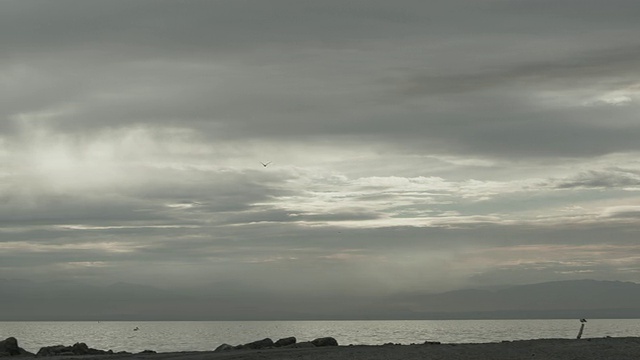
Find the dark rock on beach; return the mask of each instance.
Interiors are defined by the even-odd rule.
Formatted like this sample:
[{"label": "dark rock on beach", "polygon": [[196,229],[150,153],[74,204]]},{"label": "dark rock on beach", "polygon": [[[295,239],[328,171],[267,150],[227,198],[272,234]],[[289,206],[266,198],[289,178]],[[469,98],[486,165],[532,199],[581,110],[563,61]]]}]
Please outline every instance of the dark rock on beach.
[{"label": "dark rock on beach", "polygon": [[286,337],[288,338],[283,338],[276,341],[274,345],[276,346],[274,347],[283,347],[292,345],[296,343],[297,341],[298,340],[294,337]]},{"label": "dark rock on beach", "polygon": [[214,352],[217,352],[235,350],[236,348],[237,347],[224,343],[223,343],[214,350]]},{"label": "dark rock on beach", "polygon": [[263,349],[267,348],[274,347],[274,343],[270,338],[266,338],[264,339],[245,344],[236,346],[236,349]]},{"label": "dark rock on beach", "polygon": [[71,346],[57,345],[53,346],[43,347],[38,351],[37,356],[58,356],[62,355],[66,356],[71,355],[99,355],[114,354],[111,350],[106,351],[90,348],[84,343],[77,343]]},{"label": "dark rock on beach", "polygon": [[310,342],[317,347],[334,346],[338,346],[338,343],[336,339],[332,337],[325,337],[321,338],[318,338]]},{"label": "dark rock on beach", "polygon": [[8,339],[0,341],[0,357],[9,356],[35,355],[19,347],[17,339],[13,337],[6,338]]},{"label": "dark rock on beach", "polygon": [[308,348],[319,347],[338,346],[338,343],[336,339],[332,337],[324,337],[315,339],[311,341],[307,341],[298,343],[296,337],[288,337],[277,340],[275,343],[269,338],[267,338],[260,340],[240,345],[234,346],[225,343],[217,347],[213,352],[218,352],[234,350],[253,350],[277,348]]},{"label": "dark rock on beach", "polygon": [[313,343],[309,341],[304,341],[306,342],[298,342],[287,346],[284,348],[297,348],[295,349],[302,348],[314,348],[316,347]]},{"label": "dark rock on beach", "polygon": [[427,345],[439,345],[442,343],[438,341],[426,341],[422,344]]},{"label": "dark rock on beach", "polygon": [[217,347],[213,352],[218,352],[234,350],[252,350],[273,348],[284,347],[289,347],[296,344],[297,341],[295,337],[288,337],[277,340],[275,343],[269,338],[267,338],[260,340],[235,346],[224,343]]}]

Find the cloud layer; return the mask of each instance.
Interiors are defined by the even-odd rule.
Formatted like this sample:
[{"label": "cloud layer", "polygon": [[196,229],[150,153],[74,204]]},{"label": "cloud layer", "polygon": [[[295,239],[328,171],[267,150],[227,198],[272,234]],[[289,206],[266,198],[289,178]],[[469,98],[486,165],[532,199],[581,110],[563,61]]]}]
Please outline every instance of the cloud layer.
[{"label": "cloud layer", "polygon": [[640,121],[640,43],[637,39],[640,6],[633,1],[399,1],[325,1],[313,4],[299,1],[110,1],[106,2],[10,0],[0,6],[0,278],[69,279],[100,283],[129,281],[168,287],[231,284],[265,294],[294,294],[317,290],[339,299],[340,294],[379,295],[416,289],[425,291],[576,278],[640,281],[637,242],[640,189]]}]

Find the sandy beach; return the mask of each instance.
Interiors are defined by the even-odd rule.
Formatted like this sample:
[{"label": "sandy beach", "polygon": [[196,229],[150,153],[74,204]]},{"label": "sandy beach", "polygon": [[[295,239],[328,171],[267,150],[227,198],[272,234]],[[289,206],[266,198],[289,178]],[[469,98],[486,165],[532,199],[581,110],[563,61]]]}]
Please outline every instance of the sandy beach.
[{"label": "sandy beach", "polygon": [[252,350],[234,350],[218,352],[176,352],[148,354],[124,354],[81,356],[55,356],[46,358],[54,360],[70,359],[81,360],[87,359],[124,360],[169,360],[173,359],[202,360],[210,359],[221,360],[338,360],[346,359],[353,360],[388,360],[397,359],[410,360],[414,359],[433,360],[485,360],[489,359],[500,360],[531,359],[558,360],[576,359],[587,360],[603,359],[628,360],[640,358],[640,338],[636,337],[620,338],[568,339],[548,339],[515,341],[495,343],[465,344],[432,344],[364,346],[360,345],[335,346],[311,348],[283,348]]}]

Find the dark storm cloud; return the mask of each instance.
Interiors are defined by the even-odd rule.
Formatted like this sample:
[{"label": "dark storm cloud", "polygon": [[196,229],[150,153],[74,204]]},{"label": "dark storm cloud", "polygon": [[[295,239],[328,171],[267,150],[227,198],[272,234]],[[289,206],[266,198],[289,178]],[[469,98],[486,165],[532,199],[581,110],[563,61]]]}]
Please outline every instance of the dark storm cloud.
[{"label": "dark storm cloud", "polygon": [[557,188],[565,189],[578,188],[608,188],[623,189],[627,187],[640,187],[640,174],[637,170],[625,169],[618,169],[614,168],[599,171],[597,170],[592,170],[583,172],[572,178],[561,180],[554,184]]},{"label": "dark storm cloud", "polygon": [[134,211],[139,207],[143,207],[142,203],[129,199],[116,199],[100,196],[72,196],[38,195],[31,198],[26,198],[19,196],[5,196],[0,207],[0,221],[5,225],[18,224],[27,225],[65,224],[69,221],[75,221],[83,223],[102,224],[121,223],[141,221],[166,221],[167,218]]},{"label": "dark storm cloud", "polygon": [[[498,1],[403,1],[395,5],[384,1],[325,1],[321,3],[303,2],[287,0],[263,1],[212,1],[192,0],[183,2],[139,0],[134,2],[119,0],[106,2],[65,0],[51,2],[42,0],[26,1],[4,1],[2,24],[13,31],[9,33],[3,32],[2,40],[11,47],[29,49],[59,49],[68,50],[67,46],[90,45],[133,44],[144,49],[166,47],[197,52],[249,44],[305,43],[315,46],[367,39],[390,39],[405,35],[412,36],[419,29],[439,35],[467,33],[477,29],[487,32],[506,31],[509,27],[546,34],[576,24],[587,29],[590,25],[627,28],[635,25],[635,16],[639,10],[636,2],[627,0],[604,3],[597,1],[567,1],[530,3],[525,1],[502,2]],[[545,26],[540,25],[539,20],[545,20]]]},{"label": "dark storm cloud", "polygon": [[417,2],[407,3],[408,7],[395,7],[378,1],[330,2],[317,3],[282,0],[268,2],[256,1],[211,1],[192,0],[178,4],[171,1],[112,1],[108,2],[63,0],[55,3],[44,1],[8,1],[3,6],[3,26],[14,31],[1,38],[13,49],[25,51],[33,50],[68,51],[78,48],[99,48],[103,46],[112,50],[128,50],[132,53],[160,53],[186,57],[185,51],[192,51],[192,55],[211,54],[217,51],[230,51],[263,44],[270,45],[297,43],[306,43],[312,46],[341,43],[366,38],[392,37],[397,34],[384,35],[391,29],[403,30],[406,26],[404,21],[414,22],[422,20],[419,9],[425,7]]},{"label": "dark storm cloud", "polygon": [[534,86],[545,86],[550,88],[584,86],[609,78],[608,84],[610,88],[605,90],[617,89],[622,86],[633,84],[637,80],[634,76],[640,67],[640,45],[630,47],[592,50],[582,54],[574,54],[570,57],[535,63],[513,64],[504,64],[504,68],[494,69],[486,69],[481,73],[459,74],[452,75],[416,76],[408,81],[406,93],[420,95],[446,95],[478,91],[499,86],[507,87],[516,85],[520,87]]},{"label": "dark storm cloud", "polygon": [[[640,53],[636,43],[621,48],[595,49],[531,63],[527,58],[514,63],[504,62],[477,69],[475,73],[443,75],[415,75],[400,87],[406,96],[421,96],[424,100],[424,119],[403,114],[394,123],[400,122],[414,133],[427,133],[429,137],[442,139],[435,144],[451,151],[483,153],[493,156],[591,156],[638,149],[634,140],[639,134],[640,129],[634,119],[638,106],[612,106],[604,101],[593,101],[589,97],[635,86],[638,82],[637,74],[640,69]],[[568,101],[562,98],[564,94],[579,93],[586,90],[594,95],[580,95],[575,99]],[[537,94],[546,92],[548,99],[540,101]],[[431,107],[440,109],[432,113]]]},{"label": "dark storm cloud", "polygon": [[[128,127],[134,124],[191,128],[211,139],[269,137],[286,141],[346,136],[345,142],[366,141],[403,143],[409,138],[419,151],[474,151],[494,156],[514,147],[518,155],[549,156],[558,153],[574,157],[581,152],[600,154],[636,148],[637,127],[604,130],[591,124],[615,116],[629,118],[635,109],[601,113],[601,119],[587,113],[559,110],[534,114],[524,92],[541,88],[564,90],[599,82],[598,91],[607,91],[631,83],[638,68],[638,44],[622,38],[619,45],[595,44],[585,39],[575,43],[575,50],[547,53],[544,48],[558,49],[560,41],[531,42],[535,60],[513,55],[492,62],[462,63],[457,67],[446,66],[455,58],[458,62],[464,54],[441,46],[444,39],[477,42],[478,57],[488,52],[481,47],[492,40],[473,33],[479,27],[487,34],[501,33],[514,23],[506,16],[515,4],[499,2],[404,2],[402,6],[379,2],[323,3],[232,1],[211,2],[191,1],[179,4],[165,1],[145,2],[9,2],[2,23],[8,63],[17,86],[11,90],[4,112],[17,130],[26,108],[43,110],[51,107],[62,114],[29,121],[71,132],[109,127]],[[630,2],[620,3],[625,10],[610,10],[615,6],[591,2],[574,9],[570,1],[558,4],[545,4],[519,15],[527,29],[535,25],[541,36],[565,25],[565,19],[545,16],[550,13],[569,14],[569,10],[606,16],[594,23],[571,16],[566,20],[599,36],[598,29],[617,17],[638,11]],[[503,87],[480,97],[466,97],[444,101],[427,100],[417,109],[397,100],[380,79],[397,76],[398,69],[412,75],[399,86],[404,93],[447,96]],[[519,41],[513,37],[496,49],[506,52]],[[590,139],[600,135],[597,145],[572,142],[572,138]],[[621,22],[619,26],[625,28],[633,24]],[[393,55],[405,51],[406,58]],[[521,87],[514,97],[513,86]],[[536,22],[544,19],[544,28]]]}]

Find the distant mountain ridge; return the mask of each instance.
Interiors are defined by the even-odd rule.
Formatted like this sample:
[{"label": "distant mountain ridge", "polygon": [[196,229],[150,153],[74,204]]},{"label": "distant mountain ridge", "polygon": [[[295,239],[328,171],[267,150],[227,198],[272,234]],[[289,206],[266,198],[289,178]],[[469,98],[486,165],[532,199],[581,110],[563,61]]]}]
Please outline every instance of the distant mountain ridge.
[{"label": "distant mountain ridge", "polygon": [[472,289],[452,291],[438,294],[410,294],[396,295],[400,300],[409,301],[415,315],[430,318],[563,318],[584,317],[640,317],[640,284],[630,282],[585,280],[572,280],[568,281],[559,281],[513,286],[497,290],[480,290]]},{"label": "distant mountain ridge", "polygon": [[340,294],[328,294],[323,297],[313,295],[294,297],[281,296],[271,293],[261,296],[258,291],[251,291],[235,286],[216,286],[187,290],[166,290],[144,285],[118,283],[107,286],[98,286],[69,281],[45,282],[0,279],[0,321],[49,320],[308,320],[333,319],[337,320],[358,319],[497,319],[552,318],[640,318],[640,284],[629,282],[585,280],[559,281],[513,286],[492,290],[466,289],[434,294],[420,293],[403,293],[385,297],[351,297]]}]

